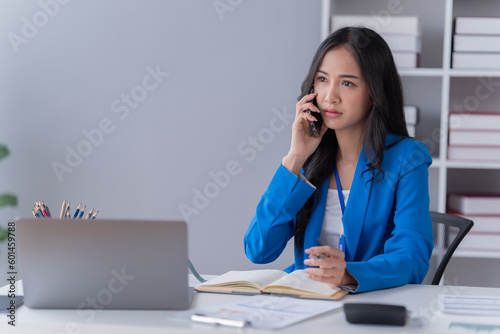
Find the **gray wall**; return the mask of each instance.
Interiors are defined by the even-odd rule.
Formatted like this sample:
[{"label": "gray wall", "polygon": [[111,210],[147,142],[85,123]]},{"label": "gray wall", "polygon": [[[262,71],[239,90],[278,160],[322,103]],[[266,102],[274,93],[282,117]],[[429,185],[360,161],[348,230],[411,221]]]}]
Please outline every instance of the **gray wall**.
[{"label": "gray wall", "polygon": [[[201,272],[215,274],[234,269],[256,269],[244,255],[242,239],[260,197],[289,147],[290,127],[301,82],[320,39],[320,1],[291,0],[191,0],[187,1],[159,0],[63,0],[1,0],[0,8],[0,142],[8,145],[12,155],[0,163],[0,193],[13,192],[19,196],[19,207],[0,210],[0,224],[4,226],[17,216],[30,216],[34,201],[43,200],[56,212],[64,199],[70,201],[73,210],[80,202],[100,210],[99,218],[182,219],[181,207],[189,212],[189,256]],[[281,258],[269,266],[282,269],[293,260],[290,246]],[[5,243],[0,246],[0,268],[5,268]],[[214,4],[226,4],[217,11]]]}]

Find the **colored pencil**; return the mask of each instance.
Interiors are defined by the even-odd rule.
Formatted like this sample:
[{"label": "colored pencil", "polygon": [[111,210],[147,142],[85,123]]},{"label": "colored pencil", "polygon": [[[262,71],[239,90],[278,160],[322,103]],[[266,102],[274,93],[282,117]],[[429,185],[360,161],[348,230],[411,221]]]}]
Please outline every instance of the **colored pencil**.
[{"label": "colored pencil", "polygon": [[36,212],[34,211],[36,210],[32,210],[32,212],[35,218],[40,218],[38,213]]},{"label": "colored pencil", "polygon": [[82,219],[84,212],[86,208],[86,206],[84,206],[82,210],[80,212],[78,219]]},{"label": "colored pencil", "polygon": [[88,214],[85,219],[87,220],[91,218],[93,213],[93,209],[92,208]]},{"label": "colored pencil", "polygon": [[40,206],[38,205],[36,205],[35,208],[36,212],[37,211],[41,218],[45,218],[45,216]]},{"label": "colored pencil", "polygon": [[66,219],[70,219],[71,218],[70,211],[70,203],[68,202],[66,209],[65,217]]},{"label": "colored pencil", "polygon": [[[71,214],[70,203],[65,199],[62,204],[61,208],[60,219],[82,219],[91,220],[96,219],[99,212],[98,210],[94,211],[93,207],[84,219],[84,216],[86,206],[80,203],[76,209],[73,215]],[[32,212],[35,218],[42,219],[47,218],[51,218],[51,214],[48,205],[43,201],[36,201]]]},{"label": "colored pencil", "polygon": [[44,206],[42,201],[39,201],[38,204],[44,216],[44,217],[49,218],[49,215],[45,207]]},{"label": "colored pencil", "polygon": [[43,200],[42,203],[46,210],[49,218],[51,217],[51,214],[49,208],[45,202]]},{"label": "colored pencil", "polygon": [[75,212],[72,219],[76,219],[77,218],[81,208],[81,203],[80,203],[75,211]]},{"label": "colored pencil", "polygon": [[63,219],[65,215],[66,207],[66,201],[65,199],[62,205],[60,216],[60,219]]}]

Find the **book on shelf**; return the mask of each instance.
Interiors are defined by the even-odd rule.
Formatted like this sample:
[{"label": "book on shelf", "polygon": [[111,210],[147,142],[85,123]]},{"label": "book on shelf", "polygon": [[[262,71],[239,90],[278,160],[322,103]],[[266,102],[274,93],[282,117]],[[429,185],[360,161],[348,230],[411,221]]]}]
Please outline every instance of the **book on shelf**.
[{"label": "book on shelf", "polygon": [[500,130],[500,112],[457,112],[451,111],[449,114],[449,129],[452,130]]},{"label": "book on shelf", "polygon": [[473,230],[474,232],[485,233],[493,232],[494,233],[500,233],[500,215],[465,215],[451,210],[447,210],[447,213],[450,214],[466,218],[472,220],[474,223]]},{"label": "book on shelf", "polygon": [[407,127],[408,132],[410,137],[415,137],[416,133],[416,126],[418,118],[418,108],[415,106],[405,105],[404,108],[405,119]]},{"label": "book on shelf", "polygon": [[406,52],[394,51],[392,52],[394,60],[394,61],[397,67],[400,68],[416,68],[420,66],[420,54],[413,52]]},{"label": "book on shelf", "polygon": [[453,51],[462,52],[500,52],[500,36],[492,35],[453,35]]},{"label": "book on shelf", "polygon": [[408,125],[407,123],[407,127],[408,135],[411,137],[415,137],[416,133],[416,126],[414,125]]},{"label": "book on shelf", "polygon": [[448,146],[448,159],[451,160],[461,161],[476,162],[500,162],[500,147],[493,147],[461,146],[455,146],[451,145],[453,146]]},{"label": "book on shelf", "polygon": [[500,35],[500,17],[485,17],[475,16],[477,17],[457,16],[454,21],[454,30],[455,34],[467,34],[490,35]]},{"label": "book on shelf", "polygon": [[[457,250],[483,251],[500,251],[500,233],[476,233],[471,230],[458,245]],[[454,237],[454,233],[450,233],[450,236]]]},{"label": "book on shelf", "polygon": [[421,44],[421,35],[401,34],[388,34],[386,33],[381,35],[388,45],[393,52],[398,51],[421,53],[422,49]]},{"label": "book on shelf", "polygon": [[459,69],[500,69],[500,53],[473,52],[453,52],[452,57],[452,68]]},{"label": "book on shelf", "polygon": [[381,34],[392,34],[415,35],[421,35],[422,29],[420,20],[418,16],[399,16],[391,15],[393,16],[370,15],[332,15],[331,30],[333,31],[346,26],[365,26]]},{"label": "book on shelf", "polygon": [[408,125],[416,125],[418,120],[418,110],[417,106],[407,105],[404,106],[404,111],[406,123]]},{"label": "book on shelf", "polygon": [[452,130],[449,131],[449,145],[466,145],[489,146],[500,146],[500,127],[497,131],[475,130],[470,131]]},{"label": "book on shelf", "polygon": [[448,197],[447,206],[449,210],[457,212],[466,215],[500,215],[500,194],[473,194],[455,193],[451,193]]},{"label": "book on shelf", "polygon": [[343,297],[348,292],[339,288],[331,288],[328,284],[307,279],[305,270],[296,270],[289,274],[281,270],[267,269],[262,270],[236,271],[230,271],[222,275],[200,284],[194,290],[204,292],[236,294],[278,294],[304,298],[323,299],[330,299],[337,300]]},{"label": "book on shelf", "polygon": [[398,68],[416,68],[420,66],[421,40],[421,32],[422,30],[420,20],[418,16],[393,16],[369,15],[333,15],[331,22],[331,30],[333,31],[346,26],[362,26],[370,28],[380,34],[387,43],[393,54],[394,60]]}]

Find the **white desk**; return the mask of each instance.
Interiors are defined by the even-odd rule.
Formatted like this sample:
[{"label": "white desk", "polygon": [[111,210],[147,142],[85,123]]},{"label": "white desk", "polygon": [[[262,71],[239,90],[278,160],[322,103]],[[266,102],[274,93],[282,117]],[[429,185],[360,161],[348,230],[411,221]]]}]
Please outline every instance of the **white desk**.
[{"label": "white desk", "polygon": [[[8,326],[6,316],[2,314],[0,318],[0,333],[52,333],[56,334],[65,333],[70,334],[101,333],[142,333],[146,334],[163,333],[268,333],[282,332],[291,333],[333,333],[337,334],[346,333],[354,334],[359,333],[443,333],[435,328],[446,328],[449,321],[476,322],[492,321],[500,325],[500,321],[490,317],[460,316],[438,313],[437,295],[441,294],[456,295],[471,295],[500,296],[500,289],[490,288],[414,285],[407,285],[402,287],[359,294],[351,294],[344,297],[341,302],[364,302],[398,304],[404,305],[422,320],[423,326],[416,328],[409,325],[403,327],[356,325],[349,324],[345,319],[342,309],[329,312],[278,331],[267,331],[251,329],[239,329],[227,327],[217,327],[170,318],[176,311],[152,311],[114,310],[96,311],[94,319],[90,322],[87,317],[83,317],[74,310],[38,310],[28,308],[24,305],[18,308],[16,314],[16,327]],[[194,297],[192,307],[203,306],[229,301],[239,298],[248,298],[243,296],[201,293],[196,293]],[[0,289],[0,294],[6,294],[6,286]],[[190,285],[194,286],[196,281],[191,277]]]}]

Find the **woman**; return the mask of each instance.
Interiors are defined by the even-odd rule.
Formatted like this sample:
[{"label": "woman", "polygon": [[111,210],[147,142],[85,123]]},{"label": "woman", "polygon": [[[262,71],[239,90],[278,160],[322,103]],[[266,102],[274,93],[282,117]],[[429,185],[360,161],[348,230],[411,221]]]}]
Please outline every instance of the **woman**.
[{"label": "woman", "polygon": [[[382,38],[370,29],[349,27],[336,31],[323,41],[314,57],[308,74],[303,82],[292,128],[291,146],[261,200],[246,233],[244,242],[246,255],[255,263],[268,263],[274,261],[281,253],[290,239],[295,237],[295,262],[284,271],[305,269],[311,279],[356,292],[361,292],[422,282],[427,272],[433,247],[432,224],[429,212],[428,169],[432,161],[427,146],[408,137],[403,110],[403,96],[401,82],[390,49]],[[308,122],[319,120],[318,112],[324,121],[315,137]]]}]

